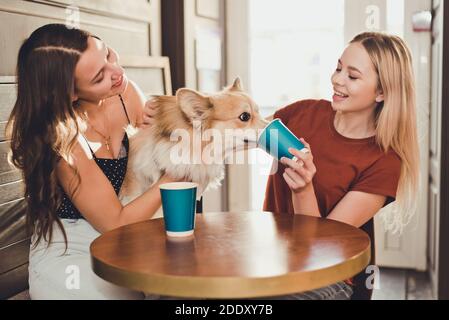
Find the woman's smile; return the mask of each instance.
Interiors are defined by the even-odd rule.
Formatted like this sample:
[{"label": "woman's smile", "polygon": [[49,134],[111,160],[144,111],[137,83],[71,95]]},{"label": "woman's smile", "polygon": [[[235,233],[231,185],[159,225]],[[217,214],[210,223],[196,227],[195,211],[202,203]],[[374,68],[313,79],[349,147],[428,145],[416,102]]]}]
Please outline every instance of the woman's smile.
[{"label": "woman's smile", "polygon": [[124,75],[120,76],[118,80],[113,84],[111,88],[114,89],[120,88],[125,85],[126,87],[127,80],[126,75],[122,74]]},{"label": "woman's smile", "polygon": [[332,99],[333,97],[333,102],[341,102],[346,100],[349,96],[341,92],[334,89],[334,93]]}]

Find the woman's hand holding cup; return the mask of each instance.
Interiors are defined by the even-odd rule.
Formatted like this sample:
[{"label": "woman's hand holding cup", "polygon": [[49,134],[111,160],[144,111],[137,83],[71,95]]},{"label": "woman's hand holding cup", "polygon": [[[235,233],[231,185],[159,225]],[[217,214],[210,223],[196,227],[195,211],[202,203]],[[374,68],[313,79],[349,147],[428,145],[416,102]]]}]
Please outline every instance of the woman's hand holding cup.
[{"label": "woman's hand holding cup", "polygon": [[302,191],[306,189],[312,182],[313,178],[316,173],[316,168],[313,161],[313,155],[310,146],[304,139],[299,139],[305,146],[308,152],[297,150],[298,149],[289,148],[289,152],[294,156],[293,160],[285,157],[281,158],[281,163],[287,167],[283,175],[284,179],[292,191],[292,192],[297,193]]}]

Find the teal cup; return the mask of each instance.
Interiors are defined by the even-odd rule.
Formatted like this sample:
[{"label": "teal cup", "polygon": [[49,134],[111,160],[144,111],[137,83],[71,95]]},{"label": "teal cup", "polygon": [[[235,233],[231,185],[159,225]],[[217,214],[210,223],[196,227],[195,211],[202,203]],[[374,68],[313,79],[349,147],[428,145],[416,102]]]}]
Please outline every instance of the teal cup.
[{"label": "teal cup", "polygon": [[197,184],[184,182],[180,182],[178,183],[169,183],[160,185],[163,212],[166,234],[170,237],[183,237],[193,235],[195,226],[196,206]]},{"label": "teal cup", "polygon": [[298,159],[288,151],[289,148],[293,148],[301,151],[305,153],[310,152],[301,141],[284,125],[280,119],[273,119],[264,129],[259,136],[258,141],[258,147],[262,149],[278,160],[284,157],[297,161]]}]

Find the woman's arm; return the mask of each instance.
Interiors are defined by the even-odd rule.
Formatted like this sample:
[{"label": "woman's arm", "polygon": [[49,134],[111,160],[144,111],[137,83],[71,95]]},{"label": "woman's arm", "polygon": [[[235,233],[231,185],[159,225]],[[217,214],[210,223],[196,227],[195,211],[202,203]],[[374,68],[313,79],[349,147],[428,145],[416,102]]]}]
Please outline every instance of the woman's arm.
[{"label": "woman's arm", "polygon": [[[120,226],[132,223],[151,219],[161,205],[159,186],[161,183],[173,182],[171,178],[166,176],[162,177],[158,182],[143,194],[126,206],[122,206],[110,182],[92,158],[85,141],[80,139],[73,151],[73,155],[76,160],[76,168],[81,179],[79,183],[75,194],[72,201],[75,206],[83,215],[99,232],[103,232],[114,229]],[[57,176],[60,183],[67,194],[72,195],[75,190],[77,181],[75,173],[66,160],[62,160],[58,163],[57,170]]]},{"label": "woman's arm", "polygon": [[295,214],[300,214],[304,215],[317,217],[321,217],[316,197],[313,185],[311,182],[309,185],[302,190],[297,192],[292,191],[292,201]]},{"label": "woman's arm", "polygon": [[373,218],[378,211],[382,208],[386,200],[386,196],[354,191],[351,191],[346,194],[328,216],[327,218],[349,224],[358,228],[362,226],[372,218]]},{"label": "woman's arm", "polygon": [[295,149],[289,149],[290,153],[299,159],[296,161],[286,158],[282,158],[281,162],[286,168],[283,174],[284,179],[292,191],[292,200],[295,213],[310,216],[320,217],[320,213],[312,181],[316,172],[316,168],[313,162],[313,154],[310,146],[304,139],[300,139],[301,141],[310,152],[306,153]]},{"label": "woman's arm", "polygon": [[[329,219],[342,222],[354,226],[358,228],[362,226],[372,218],[383,206],[386,200],[385,196],[360,192],[348,192],[327,217]],[[302,192],[296,194],[292,192],[293,205],[295,213],[310,216],[321,217],[317,203],[316,196],[313,190],[313,185],[310,186],[311,190],[305,190]]]},{"label": "woman's arm", "polygon": [[[312,181],[316,171],[313,161],[313,157],[310,146],[302,138],[301,140],[310,152],[306,154],[294,149],[289,151],[298,158],[298,162],[288,159],[282,159],[281,162],[288,167],[284,174],[284,179],[289,186],[292,192],[292,200],[295,214],[299,214],[311,216],[321,217]],[[382,207],[385,204],[386,196],[355,191],[351,191],[346,194],[326,218],[352,225],[358,228],[362,226],[374,216]]]}]

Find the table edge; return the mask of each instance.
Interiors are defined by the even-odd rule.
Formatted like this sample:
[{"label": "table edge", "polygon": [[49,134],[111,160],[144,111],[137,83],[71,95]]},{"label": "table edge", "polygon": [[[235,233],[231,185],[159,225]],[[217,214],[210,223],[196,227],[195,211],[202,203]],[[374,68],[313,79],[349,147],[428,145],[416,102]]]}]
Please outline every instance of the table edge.
[{"label": "table edge", "polygon": [[257,298],[291,294],[313,290],[350,278],[362,271],[369,264],[371,257],[371,240],[369,239],[367,247],[360,253],[340,264],[321,269],[304,272],[297,272],[269,277],[254,278],[236,277],[199,277],[156,274],[151,275],[127,271],[104,263],[91,254],[91,260],[92,270],[101,278],[107,281],[123,287],[148,293],[185,298],[215,298],[220,299],[233,298]]}]

